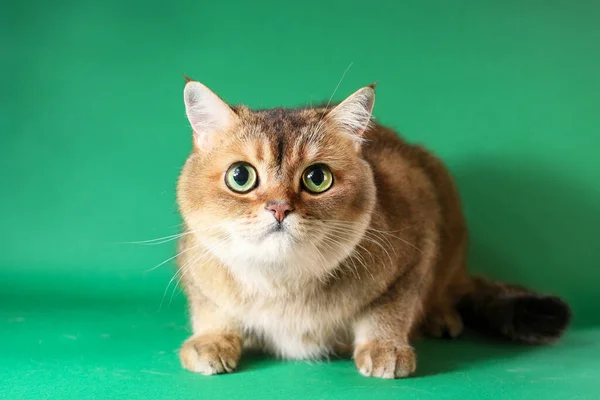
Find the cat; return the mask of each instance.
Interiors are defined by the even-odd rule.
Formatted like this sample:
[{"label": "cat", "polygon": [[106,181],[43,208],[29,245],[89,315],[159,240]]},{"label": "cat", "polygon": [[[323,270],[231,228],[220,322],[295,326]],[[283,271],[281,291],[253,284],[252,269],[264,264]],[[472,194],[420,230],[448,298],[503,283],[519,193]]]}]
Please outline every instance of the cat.
[{"label": "cat", "polygon": [[177,200],[185,228],[179,241],[178,269],[189,305],[193,334],[180,348],[181,364],[189,370],[207,375],[234,372],[244,349],[255,348],[287,359],[317,359],[334,355],[352,357],[361,375],[392,379],[414,374],[417,360],[411,342],[420,335],[456,338],[463,330],[463,324],[480,331],[529,344],[551,343],[559,339],[571,320],[570,307],[558,297],[539,295],[525,288],[470,276],[466,267],[467,231],[456,185],[441,161],[423,147],[407,143],[396,132],[372,121],[376,86],[365,86],[335,106],[255,110],[227,104],[202,83],[186,78],[184,97],[186,113],[193,132],[193,150],[184,165],[177,186]]}]

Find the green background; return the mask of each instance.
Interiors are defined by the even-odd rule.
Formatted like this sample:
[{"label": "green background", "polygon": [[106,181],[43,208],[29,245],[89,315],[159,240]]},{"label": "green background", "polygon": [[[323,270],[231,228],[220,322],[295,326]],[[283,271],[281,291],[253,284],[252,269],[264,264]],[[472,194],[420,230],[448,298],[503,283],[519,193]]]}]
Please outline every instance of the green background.
[{"label": "green background", "polygon": [[[600,335],[597,286],[600,282],[600,247],[597,242],[600,219],[600,3],[591,1],[307,1],[303,2],[101,1],[2,1],[0,11],[0,98],[0,398],[345,398],[599,398]],[[328,99],[348,65],[352,64],[333,99],[341,99],[363,85],[379,80],[375,117],[442,156],[458,180],[472,234],[472,270],[565,296],[575,311],[574,327],[561,343],[547,348],[532,348],[492,342],[470,335],[456,342],[426,341],[419,343],[420,369],[416,378],[398,381],[381,381],[360,377],[347,359],[328,363],[280,362],[256,355],[245,358],[237,375],[204,378],[181,370],[175,350],[188,334],[183,296],[168,283],[175,271],[171,263],[147,271],[174,254],[174,242],[149,247],[124,243],[167,236],[179,231],[174,184],[192,142],[182,103],[183,72],[208,85],[228,101],[258,107],[306,105]]]}]

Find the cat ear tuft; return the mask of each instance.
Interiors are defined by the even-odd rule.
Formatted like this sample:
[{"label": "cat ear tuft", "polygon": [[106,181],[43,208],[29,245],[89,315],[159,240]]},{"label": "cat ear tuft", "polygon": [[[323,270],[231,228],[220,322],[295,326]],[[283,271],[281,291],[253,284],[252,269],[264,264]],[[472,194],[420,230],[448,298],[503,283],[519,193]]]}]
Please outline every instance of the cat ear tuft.
[{"label": "cat ear tuft", "polygon": [[186,109],[186,113],[195,135],[197,144],[201,148],[205,148],[214,143],[216,135],[225,131],[235,122],[236,116],[230,107],[213,92],[208,88],[199,82],[190,80],[186,84],[184,90],[184,100]]},{"label": "cat ear tuft", "polygon": [[351,135],[360,142],[361,137],[368,127],[370,122],[375,99],[375,84],[361,88],[351,95],[328,113],[328,118],[336,124],[347,134]]}]

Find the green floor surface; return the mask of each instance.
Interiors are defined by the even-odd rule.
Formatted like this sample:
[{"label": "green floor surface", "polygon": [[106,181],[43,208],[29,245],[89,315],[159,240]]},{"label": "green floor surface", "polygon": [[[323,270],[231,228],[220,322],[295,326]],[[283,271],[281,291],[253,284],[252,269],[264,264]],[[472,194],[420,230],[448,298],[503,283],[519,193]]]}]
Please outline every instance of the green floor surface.
[{"label": "green floor surface", "polygon": [[245,355],[238,371],[230,375],[206,377],[183,370],[180,366],[176,350],[188,333],[183,302],[177,297],[169,307],[167,300],[159,311],[159,300],[141,302],[111,299],[33,299],[5,299],[9,306],[0,313],[0,399],[136,399],[395,399],[597,399],[600,394],[600,328],[575,327],[559,344],[546,347],[528,347],[490,341],[470,333],[456,341],[426,340],[418,343],[419,367],[417,376],[408,379],[389,381],[366,378],[358,374],[350,360],[333,360],[329,362],[294,362],[274,360],[261,355]]}]

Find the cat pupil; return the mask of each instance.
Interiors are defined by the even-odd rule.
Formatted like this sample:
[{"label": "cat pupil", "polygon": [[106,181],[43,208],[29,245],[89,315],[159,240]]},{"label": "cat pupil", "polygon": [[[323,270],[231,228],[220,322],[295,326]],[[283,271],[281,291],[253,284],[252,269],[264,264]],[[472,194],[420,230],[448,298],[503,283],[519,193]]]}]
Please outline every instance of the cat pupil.
[{"label": "cat pupil", "polygon": [[324,174],[322,169],[316,169],[310,172],[308,177],[316,186],[320,186],[323,183],[324,179]]},{"label": "cat pupil", "polygon": [[233,178],[238,185],[243,186],[248,181],[249,177],[249,173],[247,168],[243,167],[239,167],[237,168],[236,168],[233,174]]}]

